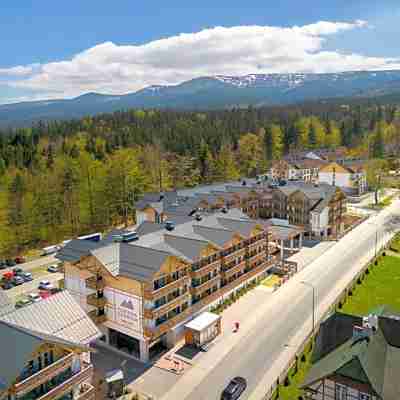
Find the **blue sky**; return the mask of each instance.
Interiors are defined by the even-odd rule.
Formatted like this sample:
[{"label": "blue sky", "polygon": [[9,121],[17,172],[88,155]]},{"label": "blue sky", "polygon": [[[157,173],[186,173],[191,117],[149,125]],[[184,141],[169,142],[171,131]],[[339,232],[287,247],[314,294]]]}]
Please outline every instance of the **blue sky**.
[{"label": "blue sky", "polygon": [[[66,2],[50,0],[2,0],[0,16],[0,102],[42,98],[69,97],[92,90],[109,93],[118,93],[136,90],[149,84],[173,84],[200,74],[234,74],[258,72],[291,72],[301,71],[328,72],[343,69],[361,68],[372,69],[396,65],[400,56],[398,48],[400,5],[399,0],[283,0],[273,1],[263,0],[251,1],[203,0],[198,2],[177,0],[162,1],[104,0],[70,0]],[[353,26],[340,26],[336,29],[298,32],[292,28],[314,25],[321,21],[353,24]],[[192,33],[187,44],[179,40],[180,33]],[[253,29],[249,27],[273,27],[273,32]],[[219,26],[233,29],[222,32],[212,29]],[[170,38],[168,43],[153,42],[162,38]],[[251,54],[246,48],[246,40],[254,50]],[[70,62],[79,54],[85,54],[76,62]],[[272,60],[267,57],[274,51],[278,52]],[[174,63],[178,56],[183,66]],[[286,27],[292,32],[280,31],[281,27]],[[222,62],[216,63],[220,53]],[[350,54],[352,58],[339,59]],[[239,29],[248,27],[246,33]],[[283,59],[281,66],[276,62]],[[309,61],[301,62],[301,57]]]}]

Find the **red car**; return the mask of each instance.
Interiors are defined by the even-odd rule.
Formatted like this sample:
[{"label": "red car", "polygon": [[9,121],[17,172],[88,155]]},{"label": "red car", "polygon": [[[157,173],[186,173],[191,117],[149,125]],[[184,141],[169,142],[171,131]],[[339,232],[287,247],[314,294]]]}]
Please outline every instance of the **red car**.
[{"label": "red car", "polygon": [[15,258],[15,262],[18,264],[25,263],[26,261],[26,259],[22,256],[18,256]]}]

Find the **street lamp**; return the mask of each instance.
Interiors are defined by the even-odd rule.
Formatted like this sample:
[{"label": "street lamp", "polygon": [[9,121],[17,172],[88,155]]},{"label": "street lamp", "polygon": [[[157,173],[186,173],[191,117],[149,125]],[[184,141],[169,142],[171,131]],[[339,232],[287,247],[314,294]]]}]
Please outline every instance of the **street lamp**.
[{"label": "street lamp", "polygon": [[313,300],[313,305],[312,322],[312,336],[314,336],[315,330],[315,293],[316,289],[314,285],[308,282],[302,281],[300,281],[300,283],[311,288],[312,288]]}]

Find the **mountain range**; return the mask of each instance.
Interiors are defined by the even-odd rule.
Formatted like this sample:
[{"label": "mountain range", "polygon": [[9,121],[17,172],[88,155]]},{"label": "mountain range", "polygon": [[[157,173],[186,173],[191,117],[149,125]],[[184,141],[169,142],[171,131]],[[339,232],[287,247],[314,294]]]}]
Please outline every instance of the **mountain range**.
[{"label": "mountain range", "polygon": [[388,71],[361,71],[319,74],[307,73],[272,74],[253,74],[242,76],[226,76],[220,75],[196,78],[176,85],[162,86],[151,86],[133,93],[121,95],[108,95],[96,93],[88,93],[72,99],[37,101],[0,105],[0,126],[26,125],[39,120],[48,120],[78,118],[83,116],[132,108],[141,108],[195,110],[226,109],[235,107],[285,105],[318,100],[350,97],[363,98],[368,98],[386,95],[400,94],[400,70],[390,70]]}]

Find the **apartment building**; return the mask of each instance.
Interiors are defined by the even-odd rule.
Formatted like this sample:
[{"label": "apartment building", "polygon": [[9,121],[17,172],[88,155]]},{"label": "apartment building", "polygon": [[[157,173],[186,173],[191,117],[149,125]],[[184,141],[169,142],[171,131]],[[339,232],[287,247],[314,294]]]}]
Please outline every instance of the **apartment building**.
[{"label": "apartment building", "polygon": [[90,354],[92,350],[90,344],[101,335],[99,330],[68,292],[62,292],[24,308],[13,310],[3,314],[0,319],[0,399],[15,400],[55,400],[60,399],[95,400],[95,388],[91,385],[93,374]]},{"label": "apartment building", "polygon": [[305,400],[398,400],[400,393],[400,316],[384,307],[365,317],[336,313],[323,322],[317,337],[314,352],[312,358],[312,366],[302,386],[305,391]]},{"label": "apartment building", "polygon": [[348,195],[355,196],[359,196],[363,194],[367,191],[367,186],[366,171],[363,163],[357,163],[346,163],[341,165],[337,163],[330,163],[324,166],[319,172],[319,182],[338,186]]},{"label": "apartment building", "polygon": [[344,215],[346,211],[346,195],[337,187],[325,184],[314,185],[296,182],[275,188],[272,192],[271,209],[259,211],[268,217],[283,219],[288,220],[290,224],[302,227],[309,235],[323,238],[340,234],[343,230]]},{"label": "apartment building", "polygon": [[163,348],[172,346],[183,334],[183,326],[198,314],[250,282],[263,278],[274,264],[280,262],[280,253],[264,221],[250,219],[237,210],[205,214],[198,218],[176,226],[173,230],[167,230],[163,224],[159,229],[144,235],[132,243],[100,243],[84,252],[80,246],[75,250],[76,241],[69,242],[58,256],[64,263],[66,289],[70,292],[93,319],[104,334],[108,343],[130,353],[144,361],[148,361]]}]

